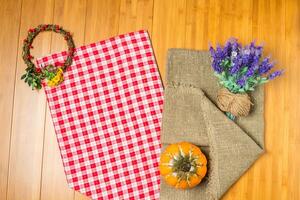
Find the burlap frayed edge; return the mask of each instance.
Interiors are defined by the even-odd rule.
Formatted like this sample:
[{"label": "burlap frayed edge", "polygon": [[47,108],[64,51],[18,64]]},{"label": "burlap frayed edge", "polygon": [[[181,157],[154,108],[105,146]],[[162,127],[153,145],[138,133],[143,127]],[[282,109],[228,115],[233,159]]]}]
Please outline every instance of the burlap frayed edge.
[{"label": "burlap frayed edge", "polygon": [[[208,161],[209,159],[209,166],[210,170],[208,171],[207,178],[208,183],[207,184],[207,196],[208,196],[210,200],[216,200],[219,198],[220,194],[220,185],[218,177],[218,160],[216,156],[219,156],[215,152],[215,145],[216,147],[215,141],[213,138],[213,133],[212,126],[204,112],[203,111],[203,115],[205,122],[206,120],[206,130],[208,131],[209,147],[210,147]],[[179,82],[175,82],[173,81],[168,84],[167,83],[167,88],[180,89],[180,92],[189,93],[193,93],[201,96],[201,101],[205,95],[203,91],[199,88],[191,84],[187,84]],[[201,107],[203,106],[202,102],[199,103],[201,103]],[[218,188],[214,188],[215,185]]]},{"label": "burlap frayed edge", "polygon": [[171,81],[171,82],[166,84],[167,87],[171,87],[175,89],[179,89],[177,88],[181,87],[193,89],[199,90],[196,92],[200,92],[203,93],[201,89],[191,84],[187,84],[180,82]]}]

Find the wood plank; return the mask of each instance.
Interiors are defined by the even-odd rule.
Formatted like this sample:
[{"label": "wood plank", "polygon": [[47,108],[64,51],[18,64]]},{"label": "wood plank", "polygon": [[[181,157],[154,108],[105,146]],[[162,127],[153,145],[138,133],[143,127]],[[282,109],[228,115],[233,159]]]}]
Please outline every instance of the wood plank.
[{"label": "wood plank", "polygon": [[299,39],[300,31],[300,2],[296,0],[292,1],[286,1],[285,12],[285,34],[286,40],[284,49],[286,56],[286,62],[283,64],[286,69],[284,81],[285,84],[284,89],[280,94],[284,96],[286,100],[284,107],[284,115],[280,117],[283,120],[282,127],[284,134],[287,138],[284,142],[284,148],[282,153],[284,157],[283,162],[283,168],[282,185],[287,188],[282,199],[300,199],[300,189],[299,191],[300,175],[299,169],[300,163],[300,158],[298,154],[300,143],[300,133],[299,129],[300,109],[299,103],[300,93],[299,94],[300,88],[299,80],[300,68],[299,69],[300,61],[300,37]]},{"label": "wood plank", "polygon": [[183,48],[185,45],[185,34],[186,30],[185,26],[186,18],[186,0],[180,0],[176,1],[168,0],[161,1],[159,0],[155,0],[154,3],[153,19],[152,36],[152,42],[155,54],[160,71],[163,81],[165,80],[165,73],[167,50],[170,48]]},{"label": "wood plank", "polygon": [[105,0],[88,0],[87,9],[86,29],[85,44],[87,44],[109,38],[118,34],[119,15],[120,5],[120,0],[109,1]]},{"label": "wood plank", "polygon": [[[265,137],[266,153],[256,164],[253,169],[253,182],[249,185],[247,190],[252,192],[252,199],[283,199],[283,197],[287,191],[282,182],[284,174],[283,173],[283,164],[285,147],[288,134],[283,128],[282,123],[285,123],[283,115],[279,116],[278,113],[284,113],[285,104],[287,100],[283,97],[285,89],[285,81],[286,77],[284,76],[265,85]],[[258,42],[263,42],[264,44],[265,55],[271,55],[273,60],[276,60],[276,68],[285,68],[287,61],[285,55],[285,1],[279,1],[258,1],[257,13],[258,13],[257,21],[253,33],[254,37],[258,38]]]},{"label": "wood plank", "polygon": [[[186,33],[185,44],[186,48],[206,50],[208,49],[208,43],[213,39],[212,36],[213,31],[211,31],[211,24],[215,24],[215,18],[211,18],[210,15],[214,11],[211,7],[212,2],[207,1],[203,0],[199,1],[200,0],[187,0],[187,10],[188,10],[186,18]],[[214,15],[215,17],[215,12]]]},{"label": "wood plank", "polygon": [[14,1],[6,0],[0,0],[0,22],[1,26],[6,28],[0,31],[0,42],[1,46],[0,55],[0,111],[2,115],[1,117],[0,124],[1,129],[0,136],[0,180],[0,199],[6,199],[7,185],[8,172],[9,160],[9,155],[10,141],[13,105],[16,64],[16,61],[18,49],[18,40],[20,23],[21,7],[21,0]]},{"label": "wood plank", "polygon": [[45,134],[44,145],[43,158],[43,162],[41,186],[41,195],[40,200],[70,200],[74,199],[74,191],[68,187],[64,171],[56,138],[54,128],[52,124],[51,116],[48,108],[46,115]]},{"label": "wood plank", "polygon": [[[95,42],[109,38],[118,34],[119,16],[120,4],[120,0],[109,1],[105,0],[87,0],[87,4],[86,25],[84,43],[87,44]],[[88,200],[89,198],[77,192],[76,191],[74,200]]]},{"label": "wood plank", "polygon": [[[56,136],[53,125],[50,113],[47,104],[47,110],[45,126],[45,132],[44,147],[42,177],[41,199],[54,200],[69,200],[74,199],[74,190],[68,187],[58,146]],[[73,34],[73,38],[77,47],[83,45],[84,37],[85,20],[86,12],[86,0],[55,0],[54,11],[54,18],[53,23],[58,24],[68,30]],[[67,45],[61,35],[54,34],[52,35],[51,50],[52,53],[61,51],[66,49]]]},{"label": "wood plank", "polygon": [[[11,200],[20,199],[24,200],[31,199],[40,199],[40,188],[44,131],[45,111],[46,105],[45,96],[43,91],[33,91],[22,81],[18,78],[24,73],[25,66],[26,67],[22,59],[22,50],[23,40],[27,35],[27,30],[41,23],[52,22],[54,0],[41,1],[31,0],[23,0],[18,55],[15,91],[11,143],[7,199]],[[37,37],[34,44],[35,48],[32,54],[36,57],[49,53],[50,47],[50,33],[42,36]]]},{"label": "wood plank", "polygon": [[252,28],[251,24],[252,20],[251,18],[252,14],[252,1],[248,0],[240,2],[234,1],[228,1],[225,3],[222,1],[188,0],[187,3],[186,36],[185,47],[195,49],[200,49],[207,50],[210,44],[215,46],[217,42],[222,44],[231,37],[236,37],[242,42],[249,42],[251,39]]},{"label": "wood plank", "polygon": [[119,34],[121,34],[144,29],[144,30],[148,30],[148,32],[151,36],[152,30],[153,0],[121,0],[120,11],[119,30]]}]

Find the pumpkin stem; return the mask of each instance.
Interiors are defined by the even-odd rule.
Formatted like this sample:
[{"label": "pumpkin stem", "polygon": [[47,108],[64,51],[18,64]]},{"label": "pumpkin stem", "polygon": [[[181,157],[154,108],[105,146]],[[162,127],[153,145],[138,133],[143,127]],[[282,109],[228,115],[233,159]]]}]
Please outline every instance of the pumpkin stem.
[{"label": "pumpkin stem", "polygon": [[179,172],[183,172],[185,173],[190,171],[192,166],[192,164],[190,160],[189,161],[189,157],[182,157],[182,156],[178,159],[180,160],[175,161],[174,165],[175,171]]},{"label": "pumpkin stem", "polygon": [[185,161],[185,162],[182,163],[180,167],[179,165],[180,171],[186,172],[189,172],[191,168],[191,164],[190,163]]}]

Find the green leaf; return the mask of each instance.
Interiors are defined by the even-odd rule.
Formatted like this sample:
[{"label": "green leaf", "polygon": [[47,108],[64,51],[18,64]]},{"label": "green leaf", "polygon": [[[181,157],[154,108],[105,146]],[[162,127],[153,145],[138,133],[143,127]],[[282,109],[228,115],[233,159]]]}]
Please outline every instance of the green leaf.
[{"label": "green leaf", "polygon": [[245,91],[245,89],[243,88],[241,88],[237,91],[240,93],[244,93]]},{"label": "green leaf", "polygon": [[21,76],[21,80],[25,79],[27,75],[28,74],[24,74]]},{"label": "green leaf", "polygon": [[215,72],[214,71],[214,75],[219,78],[221,78],[221,75],[219,73]]},{"label": "green leaf", "polygon": [[223,77],[227,75],[226,74],[224,70],[221,74]]},{"label": "green leaf", "polygon": [[249,86],[248,81],[245,85],[244,89],[247,91],[248,89],[249,91]]},{"label": "green leaf", "polygon": [[242,74],[246,73],[248,69],[247,65],[246,67],[245,65],[240,72]]},{"label": "green leaf", "polygon": [[251,82],[255,84],[259,83],[258,82],[256,79],[252,79]]},{"label": "green leaf", "polygon": [[268,79],[264,77],[259,80],[259,84],[263,84],[268,82]]},{"label": "green leaf", "polygon": [[222,61],[222,65],[225,67],[228,67],[230,63],[231,62],[227,59],[226,59]]}]

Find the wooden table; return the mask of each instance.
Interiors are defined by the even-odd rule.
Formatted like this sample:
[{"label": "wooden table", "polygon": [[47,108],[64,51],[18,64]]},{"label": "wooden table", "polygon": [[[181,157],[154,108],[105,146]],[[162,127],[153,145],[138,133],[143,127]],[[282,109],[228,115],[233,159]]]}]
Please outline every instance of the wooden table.
[{"label": "wooden table", "polygon": [[[0,127],[0,199],[17,200],[34,200],[38,199],[51,200],[77,200],[86,198],[68,188],[64,174],[53,127],[43,91],[37,92],[32,90],[19,79],[25,68],[21,56],[23,39],[26,35],[28,29],[42,23],[57,23],[72,31],[77,46],[101,40],[122,33],[143,29],[147,29],[151,36],[157,60],[162,76],[165,76],[166,54],[168,48],[208,49],[209,42],[214,45],[218,42],[223,43],[231,36],[239,38],[241,42],[246,43],[256,39],[258,43],[264,43],[266,55],[270,54],[277,64],[278,68],[285,68],[285,75],[273,82],[266,85],[265,102],[265,121],[266,153],[254,165],[230,190],[223,199],[249,199],[258,200],[279,199],[300,200],[300,158],[299,154],[300,142],[300,58],[300,0],[294,0],[142,0],[0,0],[0,110],[1,114]],[[49,33],[39,37],[35,40],[33,53],[36,57],[62,50],[66,48],[64,40],[59,36]]]}]

